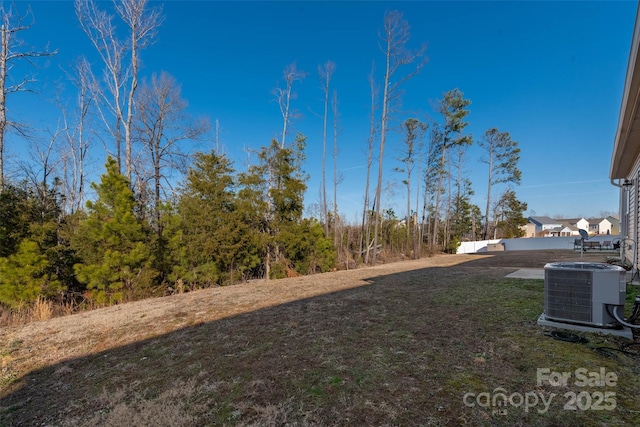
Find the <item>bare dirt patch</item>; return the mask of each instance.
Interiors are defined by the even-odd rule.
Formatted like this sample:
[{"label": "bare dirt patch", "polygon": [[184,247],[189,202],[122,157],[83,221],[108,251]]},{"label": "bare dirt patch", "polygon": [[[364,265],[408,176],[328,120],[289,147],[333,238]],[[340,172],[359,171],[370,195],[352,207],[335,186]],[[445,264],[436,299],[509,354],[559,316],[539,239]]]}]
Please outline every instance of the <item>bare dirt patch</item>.
[{"label": "bare dirt patch", "polygon": [[[617,421],[630,422],[640,409],[637,394],[625,393],[636,385],[638,362],[606,357],[580,347],[550,340],[535,323],[542,306],[541,281],[508,280],[503,277],[520,268],[543,268],[547,262],[581,260],[580,252],[564,251],[495,252],[490,254],[444,255],[362,269],[272,281],[259,281],[132,303],[0,330],[0,425],[285,425],[455,425],[460,424],[527,425],[594,425],[594,418],[584,414],[567,424],[561,407],[542,415],[513,409],[509,415],[495,416],[490,409],[464,406],[463,394],[500,388],[534,389],[536,367],[554,365],[602,367],[630,373],[617,388],[624,410],[614,413]],[[604,261],[607,254],[592,252],[583,255],[585,261]],[[600,412],[596,423],[613,414]]]}]

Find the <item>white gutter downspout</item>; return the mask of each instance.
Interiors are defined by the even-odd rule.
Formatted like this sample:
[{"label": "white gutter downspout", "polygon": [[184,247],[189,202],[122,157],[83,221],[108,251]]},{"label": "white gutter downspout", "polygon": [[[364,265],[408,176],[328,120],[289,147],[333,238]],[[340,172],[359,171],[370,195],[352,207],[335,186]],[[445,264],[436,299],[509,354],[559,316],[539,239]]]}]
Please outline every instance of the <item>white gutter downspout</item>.
[{"label": "white gutter downspout", "polygon": [[[611,184],[620,189],[619,215],[620,233],[621,238],[620,241],[620,259],[623,260],[626,258],[625,253],[625,247],[626,249],[625,241],[632,241],[634,246],[632,278],[639,274],[637,263],[637,246],[636,239],[629,238],[628,234],[629,230],[628,224],[629,218],[626,216],[628,200],[628,195],[629,187],[633,188],[633,181],[631,181],[631,186],[622,184],[619,178],[617,183],[611,178]],[[629,182],[627,179],[625,182]]]}]

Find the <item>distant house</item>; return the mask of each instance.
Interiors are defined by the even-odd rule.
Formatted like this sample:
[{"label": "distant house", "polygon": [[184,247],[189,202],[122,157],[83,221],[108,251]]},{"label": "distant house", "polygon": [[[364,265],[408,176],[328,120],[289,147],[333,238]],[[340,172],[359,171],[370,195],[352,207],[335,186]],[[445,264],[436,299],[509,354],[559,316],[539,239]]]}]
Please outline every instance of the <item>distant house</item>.
[{"label": "distant house", "polygon": [[559,237],[572,236],[576,235],[576,236],[580,235],[579,230],[576,226],[568,224],[564,224],[557,227],[552,228],[548,228],[540,231],[534,237]]},{"label": "distant house", "polygon": [[535,236],[536,230],[535,232],[536,227],[534,223],[528,221],[526,225],[520,226],[520,228],[524,233],[523,237],[537,237]]},{"label": "distant house", "polygon": [[579,229],[590,230],[590,222],[584,218],[555,219],[544,216],[540,217],[536,216],[534,217],[529,217],[526,227],[523,227],[526,233],[526,237],[537,237],[580,236]]},{"label": "distant house", "polygon": [[606,218],[593,218],[588,220],[589,224],[589,230],[588,228],[589,233],[594,235],[603,234],[607,235],[612,234],[612,225],[610,221]]},{"label": "distant house", "polygon": [[619,235],[629,243],[621,246],[622,256],[631,262],[637,271],[639,250],[637,250],[637,244],[640,240],[640,220],[639,216],[640,202],[640,88],[640,13],[637,13],[632,40],[617,128],[613,149],[609,176],[613,185],[619,188],[620,204],[620,229]]},{"label": "distant house", "polygon": [[558,219],[561,223],[565,225],[569,225],[575,227],[576,229],[576,233],[571,235],[579,235],[579,232],[577,230],[582,229],[589,231],[590,223],[585,218],[579,217],[581,218],[574,218]]},{"label": "distant house", "polygon": [[527,236],[532,236],[529,234],[532,230],[534,236],[546,235],[548,230],[549,230],[564,226],[562,223],[549,217],[541,216],[532,216],[528,218],[528,224],[532,224],[532,227],[527,226]]},{"label": "distant house", "polygon": [[615,216],[612,215],[605,218],[611,223],[611,234],[614,235],[619,235],[620,233],[620,224],[619,217]]},{"label": "distant house", "polygon": [[575,225],[568,223],[560,227],[558,227],[552,230],[552,236],[578,236],[580,235],[579,230],[579,228]]}]

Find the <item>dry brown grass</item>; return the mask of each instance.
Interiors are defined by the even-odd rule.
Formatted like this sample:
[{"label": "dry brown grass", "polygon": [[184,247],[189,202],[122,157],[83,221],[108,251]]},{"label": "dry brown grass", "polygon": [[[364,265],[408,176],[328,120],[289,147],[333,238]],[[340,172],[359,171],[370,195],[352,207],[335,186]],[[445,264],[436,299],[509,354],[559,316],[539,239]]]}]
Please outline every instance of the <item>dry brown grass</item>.
[{"label": "dry brown grass", "polygon": [[42,321],[49,320],[55,317],[68,316],[77,312],[78,308],[76,303],[72,302],[61,304],[55,303],[42,297],[38,297],[36,301],[29,305],[17,309],[0,311],[0,327],[18,326],[23,326]]},{"label": "dry brown grass", "polygon": [[[579,260],[580,256],[569,251],[531,251],[482,255],[447,255],[368,268],[204,290],[111,307],[0,330],[0,425],[120,426],[293,425],[581,425],[640,424],[639,361],[627,353],[607,354],[590,349],[594,346],[618,347],[620,340],[592,335],[590,345],[570,344],[549,339],[535,322],[542,309],[542,281],[504,279],[517,268],[542,268],[547,261]],[[497,415],[485,409],[465,407],[462,400],[465,393],[491,391],[498,387],[523,392],[534,389],[550,394],[555,390],[535,385],[537,366],[568,371],[583,366],[594,371],[602,367],[617,372],[620,380],[615,390],[618,408],[614,411],[565,411],[559,404],[543,415],[512,408],[507,415]],[[586,254],[585,260],[601,261],[602,254]]]}]

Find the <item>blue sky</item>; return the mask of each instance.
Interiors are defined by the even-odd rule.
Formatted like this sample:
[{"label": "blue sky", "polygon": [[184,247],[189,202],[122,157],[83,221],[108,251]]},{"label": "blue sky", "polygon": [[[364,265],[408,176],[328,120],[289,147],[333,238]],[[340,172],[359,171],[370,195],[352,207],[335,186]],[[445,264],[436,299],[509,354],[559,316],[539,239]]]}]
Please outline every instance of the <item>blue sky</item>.
[{"label": "blue sky", "polygon": [[[162,3],[165,19],[155,44],[141,53],[143,77],[166,70],[180,83],[191,113],[220,121],[223,148],[239,170],[244,169],[246,147],[259,148],[280,135],[283,121],[271,90],[282,84],[282,71],[290,62],[309,74],[294,86],[297,96],[292,106],[302,115],[291,124],[290,141],[298,130],[307,136],[308,206],[319,201],[322,122],[323,95],[316,67],[331,59],[336,65],[331,91],[337,90],[339,102],[339,147],[338,168],[344,178],[338,189],[338,206],[349,221],[356,221],[363,204],[370,96],[367,78],[375,61],[377,81],[381,83],[384,57],[377,45],[386,10],[402,11],[411,28],[410,48],[425,44],[428,61],[422,72],[403,85],[402,112],[396,115],[396,124],[409,117],[440,120],[432,106],[447,91],[458,87],[471,102],[467,131],[477,141],[490,127],[509,132],[521,149],[522,184],[515,188],[518,198],[528,204],[527,214],[572,217],[591,217],[618,210],[618,193],[608,176],[637,4],[630,1],[584,2],[508,2],[504,1],[396,2],[315,1],[311,2],[263,2],[171,1]],[[39,95],[19,95],[10,106],[12,115],[37,127],[55,127],[56,110],[46,101],[53,98],[53,86],[76,56],[86,55],[99,71],[100,63],[76,20],[72,1],[17,2],[19,8],[30,4],[36,21],[26,38],[33,46],[49,45],[60,52],[38,71]],[[402,217],[405,211],[403,176],[393,172],[402,136],[391,132],[385,156],[386,199],[382,203]],[[481,153],[476,145],[469,149],[465,166],[476,193],[473,201],[485,212],[487,166],[479,161]],[[16,138],[9,149],[13,162],[28,155]],[[94,171],[101,172],[105,153],[100,145],[93,152]],[[191,148],[209,151],[213,142]],[[333,165],[328,161],[329,184]]]}]

